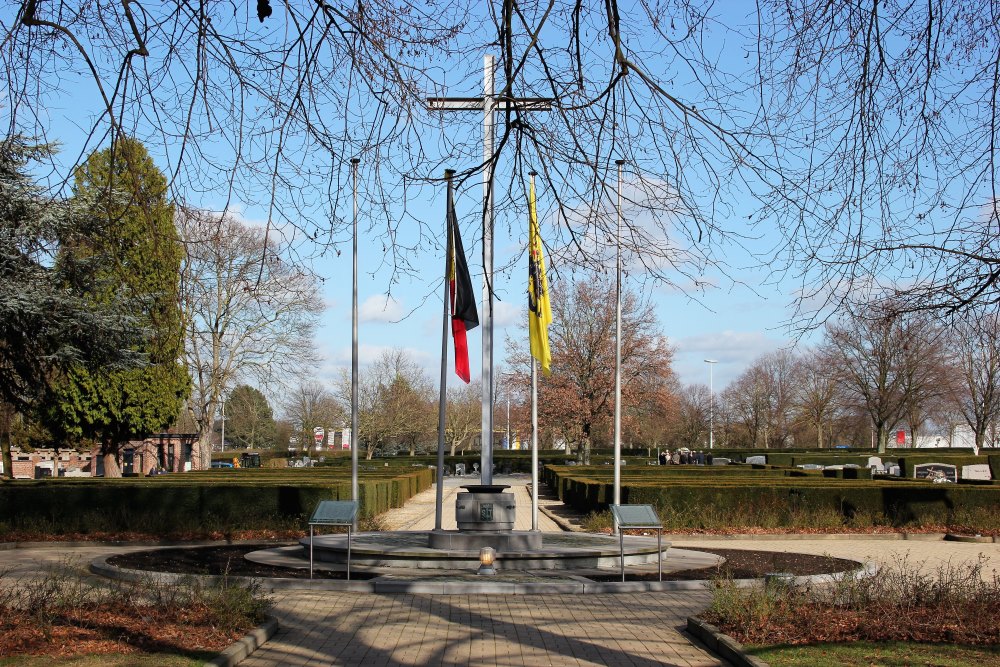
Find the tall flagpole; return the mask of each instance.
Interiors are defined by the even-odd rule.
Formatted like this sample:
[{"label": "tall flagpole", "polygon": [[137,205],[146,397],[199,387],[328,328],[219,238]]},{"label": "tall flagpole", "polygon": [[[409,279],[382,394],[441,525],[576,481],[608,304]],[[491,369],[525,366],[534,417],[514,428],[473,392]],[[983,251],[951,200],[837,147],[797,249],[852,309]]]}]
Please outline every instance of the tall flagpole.
[{"label": "tall flagpole", "polygon": [[451,111],[463,111],[474,110],[483,112],[484,198],[483,233],[483,257],[484,261],[482,331],[482,362],[483,366],[482,385],[481,452],[481,484],[492,484],[493,398],[493,263],[493,211],[492,178],[496,162],[494,154],[494,128],[496,111],[514,109],[520,113],[551,110],[552,99],[542,98],[521,98],[505,97],[497,100],[494,87],[494,56],[487,54],[484,58],[484,95],[480,98],[427,98],[428,108],[432,110]]},{"label": "tall flagpole", "polygon": [[615,400],[614,423],[614,470],[613,501],[615,505],[621,505],[621,328],[621,238],[622,216],[622,175],[624,160],[616,160],[618,170],[617,203],[616,266],[616,345],[615,368]]},{"label": "tall flagpole", "polygon": [[[537,403],[537,367],[535,357],[531,354],[531,418],[532,422],[531,467],[532,494],[531,499],[532,504],[531,513],[531,531],[538,531],[538,495],[539,491],[538,468],[538,426]],[[529,172],[531,188],[534,191],[535,172]]]},{"label": "tall flagpole", "polygon": [[[445,431],[446,413],[447,363],[448,355],[447,345],[449,322],[449,285],[452,267],[452,232],[450,220],[450,215],[446,215],[446,266],[443,290],[443,314],[438,423],[438,442],[436,484],[435,517],[435,530],[442,530],[443,504]],[[452,200],[452,178],[455,170],[445,170],[447,185],[447,207]]]},{"label": "tall flagpole", "polygon": [[[358,335],[358,233],[357,229],[358,215],[358,196],[357,179],[359,158],[352,158],[353,204],[353,246],[352,250],[353,264],[352,291],[352,360],[351,383],[351,434],[350,438],[351,450],[351,486],[352,500],[357,503],[359,498],[358,464],[359,432],[358,418],[359,390],[359,358]],[[354,527],[357,531],[357,518]]]},{"label": "tall flagpole", "polygon": [[484,93],[483,98],[484,120],[484,164],[483,179],[484,201],[483,254],[484,266],[483,289],[482,354],[482,407],[481,430],[481,485],[492,485],[493,439],[493,286],[493,206],[492,177],[495,166],[494,157],[494,108],[495,102],[494,79],[494,55],[486,55],[484,59]]}]

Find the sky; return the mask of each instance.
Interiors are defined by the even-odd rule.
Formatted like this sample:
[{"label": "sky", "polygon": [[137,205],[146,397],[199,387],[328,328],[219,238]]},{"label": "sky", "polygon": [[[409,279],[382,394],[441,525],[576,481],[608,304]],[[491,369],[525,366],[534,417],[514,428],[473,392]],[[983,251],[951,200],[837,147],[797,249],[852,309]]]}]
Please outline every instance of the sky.
[{"label": "sky", "polygon": [[[794,337],[784,325],[790,318],[789,305],[797,290],[793,283],[776,278],[769,268],[767,251],[777,244],[765,229],[762,237],[746,241],[747,247],[727,246],[720,257],[726,272],[709,267],[697,286],[678,273],[672,286],[650,284],[634,266],[624,278],[626,287],[637,291],[654,306],[663,334],[675,350],[674,369],[683,384],[709,384],[710,368],[705,359],[718,360],[710,370],[715,390],[720,391],[761,355],[792,344]],[[422,195],[408,201],[405,213],[395,208],[388,213],[403,220],[397,242],[422,246],[407,271],[400,273],[387,261],[383,245],[384,229],[371,228],[380,213],[364,210],[371,205],[363,189],[378,179],[377,166],[362,162],[358,169],[363,186],[360,203],[363,223],[359,235],[359,266],[360,358],[363,365],[372,361],[388,348],[403,348],[437,382],[441,349],[441,276],[444,256],[439,243],[414,240],[428,229],[443,229],[445,214],[443,187],[424,187]],[[340,235],[337,247],[307,261],[322,281],[322,296],[327,307],[317,327],[316,342],[321,360],[309,375],[332,386],[351,362],[351,255],[349,241]],[[495,366],[502,372],[506,338],[524,336],[526,257],[524,253],[527,220],[509,218],[500,210],[496,220],[495,266],[504,268],[495,275]],[[86,76],[80,76],[79,97],[70,96],[57,100],[45,110],[51,121],[51,137],[62,142],[66,158],[76,158],[86,134],[88,114],[95,114],[94,99],[87,97]],[[474,179],[458,190],[456,204],[476,294],[482,296],[482,185]],[[195,204],[217,211],[226,206],[252,224],[261,224],[269,217],[265,202],[242,202],[207,190]],[[471,66],[466,70],[441,68],[440,93],[466,95],[481,91],[481,72]],[[452,133],[454,140],[474,144],[483,140],[480,115],[471,114],[463,121],[443,126],[442,132]],[[543,240],[554,221],[554,201],[542,187],[537,195]],[[570,271],[549,256],[549,279],[553,300],[566,287]],[[481,331],[480,327],[469,332],[470,363],[474,380],[481,375]],[[735,201],[726,210],[716,209],[717,223],[725,227],[752,209]],[[350,220],[349,197],[339,196],[336,214],[341,220]],[[168,171],[162,152],[171,148],[150,146],[151,155]],[[634,168],[626,176],[625,188],[642,175]],[[474,164],[449,165],[458,170],[472,168]],[[448,377],[451,384],[459,381],[453,373]],[[317,216],[322,215],[322,206],[315,205]],[[340,188],[350,181],[341,177]]]},{"label": "sky", "polygon": [[[710,275],[701,288],[685,285],[670,287],[644,285],[641,276],[625,276],[624,285],[652,302],[663,334],[675,351],[673,368],[683,384],[712,384],[717,392],[741,374],[760,355],[795,344],[796,337],[786,326],[794,286],[788,282],[770,283],[765,268],[744,268],[754,259],[745,253],[732,253],[730,271],[737,284]],[[423,366],[436,383],[440,367],[442,298],[438,289],[431,294],[431,285],[443,268],[443,258],[429,252],[421,257],[417,277],[390,286],[389,272],[378,268],[382,258],[381,241],[374,242],[359,233],[359,355],[362,365],[373,360],[385,349],[401,347]],[[324,360],[317,372],[318,378],[332,383],[351,362],[351,257],[349,245],[340,255],[322,263],[325,278],[323,293],[327,308],[321,320],[316,339]],[[521,337],[526,346],[524,326],[527,261],[515,239],[497,238],[493,266],[500,267],[517,257],[513,269],[496,273],[495,360],[498,369],[503,366],[505,338]],[[478,207],[478,188],[456,202],[472,278],[482,313],[482,265]],[[481,327],[468,332],[472,378],[482,377]],[[566,271],[554,279],[550,266],[550,290],[555,300],[568,281]],[[436,207],[429,205],[422,215],[444,221],[443,197]],[[540,194],[538,205],[544,239],[547,205]],[[498,237],[503,236],[509,220],[497,220]],[[705,358],[717,360],[710,374]],[[449,383],[461,382],[450,370]]]}]

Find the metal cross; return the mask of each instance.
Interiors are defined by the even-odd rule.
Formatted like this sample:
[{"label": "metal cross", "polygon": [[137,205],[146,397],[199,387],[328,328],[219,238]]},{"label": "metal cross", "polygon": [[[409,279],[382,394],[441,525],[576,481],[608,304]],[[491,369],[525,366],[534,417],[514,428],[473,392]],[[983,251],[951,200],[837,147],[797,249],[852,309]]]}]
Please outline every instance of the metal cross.
[{"label": "metal cross", "polygon": [[497,98],[494,91],[494,56],[486,55],[484,59],[484,93],[482,97],[428,98],[428,109],[443,111],[480,111],[484,113],[483,189],[484,193],[483,248],[483,268],[482,369],[481,476],[481,484],[492,484],[493,442],[493,274],[493,210],[492,181],[493,170],[490,166],[494,150],[494,115],[497,110],[515,109],[519,111],[547,111],[551,109],[551,100],[540,98]]}]

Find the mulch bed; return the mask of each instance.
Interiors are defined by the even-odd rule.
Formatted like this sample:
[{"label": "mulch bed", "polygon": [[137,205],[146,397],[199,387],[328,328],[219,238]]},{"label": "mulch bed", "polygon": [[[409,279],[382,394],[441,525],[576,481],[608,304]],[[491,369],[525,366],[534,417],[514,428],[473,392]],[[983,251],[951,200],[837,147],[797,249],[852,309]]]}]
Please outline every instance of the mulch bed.
[{"label": "mulch bed", "polygon": [[49,616],[43,621],[24,612],[8,609],[0,610],[0,656],[25,655],[68,657],[85,654],[124,653],[128,654],[167,653],[202,657],[217,654],[242,635],[240,631],[226,632],[213,627],[207,609],[195,607],[171,612],[152,607],[122,609],[118,606],[105,605],[97,607],[68,609]]},{"label": "mulch bed", "polygon": [[775,613],[761,627],[748,627],[743,624],[728,623],[707,613],[704,618],[742,643],[757,645],[804,645],[808,644],[861,641],[907,641],[929,643],[951,643],[975,645],[1000,645],[1000,626],[997,622],[995,607],[973,603],[949,605],[887,606],[881,609],[852,609],[817,603],[800,602],[791,604]]},{"label": "mulch bed", "polygon": [[[238,545],[213,547],[173,548],[135,552],[109,558],[107,562],[116,566],[131,569],[187,574],[244,576],[248,577],[309,579],[308,571],[262,565],[245,561],[244,554],[266,547],[259,545]],[[772,572],[785,572],[800,576],[852,570],[858,567],[858,563],[848,560],[816,555],[733,549],[698,548],[697,550],[725,557],[726,561],[720,566],[664,574],[664,580],[700,580],[718,577],[747,578],[758,578]],[[345,579],[345,573],[315,570],[314,579]],[[626,574],[627,581],[657,580],[657,573]],[[589,576],[596,581],[619,581],[621,576],[615,573],[604,576]],[[352,571],[352,579],[369,579],[378,575]]]}]

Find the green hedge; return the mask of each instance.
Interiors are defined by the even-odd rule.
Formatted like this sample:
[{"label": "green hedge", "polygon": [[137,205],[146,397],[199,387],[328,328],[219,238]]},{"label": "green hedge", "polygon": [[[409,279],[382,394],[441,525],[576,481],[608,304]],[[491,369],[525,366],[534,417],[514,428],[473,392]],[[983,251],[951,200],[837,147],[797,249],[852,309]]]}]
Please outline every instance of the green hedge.
[{"label": "green hedge", "polygon": [[[109,479],[79,478],[8,482],[0,484],[0,507],[5,508],[0,524],[0,536],[21,531],[54,533],[133,532],[158,535],[195,534],[217,531],[288,529],[303,528],[305,520],[320,500],[351,499],[351,476],[313,469],[256,469],[252,470],[208,471],[116,480]],[[391,474],[369,474],[359,479],[360,511],[362,517],[370,517],[399,506],[415,494],[430,487],[433,481],[433,471],[425,468],[408,471],[393,470]]]},{"label": "green hedge", "polygon": [[[621,502],[654,505],[668,529],[764,528],[804,528],[833,529],[874,526],[912,527],[947,526],[993,531],[1000,530],[1000,515],[995,511],[1000,502],[1000,485],[934,484],[913,480],[877,481],[828,478],[816,475],[777,477],[760,475],[768,471],[743,468],[745,475],[669,476],[659,480],[643,475],[622,475]],[[545,475],[563,502],[582,512],[603,511],[611,501],[613,489],[609,475],[598,468],[546,467]]]}]

